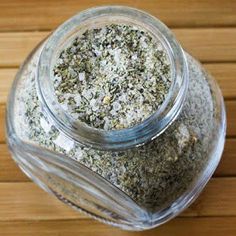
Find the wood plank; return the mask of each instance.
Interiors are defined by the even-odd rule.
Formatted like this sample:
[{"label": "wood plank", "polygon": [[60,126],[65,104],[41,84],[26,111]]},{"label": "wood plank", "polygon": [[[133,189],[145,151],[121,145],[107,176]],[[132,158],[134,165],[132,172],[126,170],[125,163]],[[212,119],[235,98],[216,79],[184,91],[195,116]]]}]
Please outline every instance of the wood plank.
[{"label": "wood plank", "polygon": [[[39,220],[69,219],[86,218],[88,217],[83,214],[79,214],[75,211],[67,206],[61,203],[55,198],[46,193],[33,183],[28,182],[26,183],[0,183],[0,221]],[[198,216],[204,217],[211,216],[236,216],[235,200],[236,196],[236,178],[225,178],[212,178],[201,195],[186,211],[182,213],[181,217]]]},{"label": "wood plank", "polygon": [[[225,99],[229,99],[236,98],[236,82],[235,78],[236,72],[236,63],[207,63],[203,65],[216,79],[220,86],[222,90]],[[14,78],[17,71],[17,69],[13,68],[10,68],[6,69],[0,69],[0,104],[6,103],[7,97],[9,91]]]},{"label": "wood plank", "polygon": [[[182,44],[184,48],[197,58],[202,61],[236,61],[236,45],[235,41],[236,35],[236,28],[229,28],[227,29],[179,29],[173,30],[179,40]],[[224,39],[227,38],[227,41]]]},{"label": "wood plank", "polygon": [[6,144],[0,144],[0,182],[21,182],[30,181],[27,176],[23,173],[11,157],[8,148]]},{"label": "wood plank", "polygon": [[5,106],[1,105],[0,106],[0,143],[6,142],[5,141]]},{"label": "wood plank", "polygon": [[212,62],[227,61],[236,61],[236,45],[235,41],[236,35],[236,28],[207,28],[205,29],[178,29],[174,30],[174,34],[175,33],[183,48],[196,58],[203,62],[207,62],[212,61]]},{"label": "wood plank", "polygon": [[[190,27],[203,26],[231,26],[236,24],[236,14],[235,16],[236,2],[233,0],[217,1],[213,0],[203,1],[205,0],[198,1],[178,0],[170,1],[172,0],[161,1],[145,0],[147,1],[138,0],[134,1],[130,0],[116,0],[112,2],[112,4],[121,5],[127,5],[145,10],[164,21],[167,25],[181,27],[186,26]],[[64,0],[53,1],[43,0],[39,1],[33,0],[22,1],[14,0],[8,0],[7,2],[1,1],[0,6],[1,11],[0,18],[0,27],[1,31],[32,30],[38,30],[53,29],[68,18],[80,11],[94,6],[105,5],[109,5],[112,1],[104,0],[79,0],[81,1],[72,0],[62,1]]]},{"label": "wood plank", "polygon": [[235,136],[236,134],[236,101],[232,101],[234,100],[230,101],[226,101],[225,103],[226,107],[227,123],[227,135],[230,136]]},{"label": "wood plank", "polygon": [[220,177],[221,176],[236,176],[236,139],[227,138],[226,141],[222,158],[216,171],[214,174],[214,176]]},{"label": "wood plank", "polygon": [[36,220],[59,219],[76,219],[86,217],[82,214],[79,214],[75,211],[44,191],[34,184],[29,182],[30,183],[0,183],[0,221],[28,220]]},{"label": "wood plank", "polygon": [[[25,182],[30,181],[26,176],[19,168],[16,164],[11,157],[6,144],[0,144],[0,176],[0,182]],[[215,176],[219,177],[220,176],[236,176],[236,139],[227,139],[222,159],[214,175]]]},{"label": "wood plank", "polygon": [[204,190],[196,201],[184,212],[183,212],[182,216],[235,216],[236,212],[235,202],[236,192],[236,178],[225,178],[212,178]]},{"label": "wood plank", "polygon": [[[204,66],[215,78],[217,81],[222,91],[224,98],[227,99],[231,98],[231,99],[236,97],[236,81],[235,77],[236,73],[236,63],[205,63]],[[1,70],[0,72],[1,74]]]},{"label": "wood plank", "polygon": [[50,33],[48,32],[30,32],[26,33],[0,33],[0,66],[4,67],[5,66],[19,66],[34,47],[44,38]]},{"label": "wood plank", "polygon": [[6,103],[8,94],[10,90],[11,86],[17,71],[16,67],[15,69],[0,69],[0,104],[2,104]]},{"label": "wood plank", "polygon": [[[175,29],[174,32],[184,48],[188,51],[194,56],[200,60],[204,62],[213,62],[236,61],[236,45],[235,41],[236,35],[236,28],[209,28],[205,29]],[[8,67],[19,66],[32,49],[44,38],[50,33],[48,32],[14,32],[10,33],[0,33],[0,67]]]},{"label": "wood plank", "polygon": [[78,235],[89,236],[93,235],[100,236],[139,236],[143,235],[148,236],[195,236],[207,236],[211,235],[218,236],[232,235],[236,235],[236,217],[209,217],[204,218],[176,218],[165,224],[157,228],[150,230],[142,232],[132,232],[126,231],[109,226],[98,222],[94,220],[71,220],[49,221],[37,221],[15,222],[0,222],[1,233],[2,232],[4,236],[10,236],[14,235],[21,236],[30,236],[34,235],[41,236],[57,236],[61,235],[65,236]]}]

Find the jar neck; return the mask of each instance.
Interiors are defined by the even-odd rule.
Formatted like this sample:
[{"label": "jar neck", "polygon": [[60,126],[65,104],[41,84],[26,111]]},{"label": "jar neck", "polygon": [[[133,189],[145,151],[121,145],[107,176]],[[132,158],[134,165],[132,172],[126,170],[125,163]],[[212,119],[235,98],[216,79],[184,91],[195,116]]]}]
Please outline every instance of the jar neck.
[{"label": "jar neck", "polygon": [[[148,14],[138,10],[131,8],[119,6],[108,6],[104,7],[93,8],[82,12],[74,16],[57,28],[47,40],[40,55],[37,73],[37,83],[39,98],[43,105],[47,114],[55,124],[58,129],[80,144],[104,150],[118,150],[130,148],[141,145],[155,138],[165,131],[165,130],[176,118],[180,112],[186,95],[188,80],[188,72],[186,59],[183,50],[171,32],[162,22]],[[163,47],[166,51],[170,59],[171,68],[172,84],[165,100],[158,110],[144,121],[130,128],[118,130],[107,131],[90,127],[82,122],[73,120],[60,106],[54,93],[53,82],[53,67],[59,54],[65,46],[86,29],[97,26],[110,23],[124,23],[132,25],[136,25],[148,31],[161,42]]]}]

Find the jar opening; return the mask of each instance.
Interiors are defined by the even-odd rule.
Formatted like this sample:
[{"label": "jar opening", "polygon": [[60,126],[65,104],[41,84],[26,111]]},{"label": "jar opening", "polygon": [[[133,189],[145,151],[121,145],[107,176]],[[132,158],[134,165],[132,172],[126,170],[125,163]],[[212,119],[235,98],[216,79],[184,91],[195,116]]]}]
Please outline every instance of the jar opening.
[{"label": "jar opening", "polygon": [[[87,10],[71,18],[59,27],[49,38],[46,42],[40,56],[37,74],[37,81],[39,96],[49,116],[65,134],[82,144],[104,149],[124,149],[143,144],[161,134],[174,120],[180,112],[187,89],[188,75],[187,65],[183,51],[167,27],[155,18],[141,11],[132,8],[117,6],[110,6],[108,7],[100,7]],[[64,49],[68,47],[74,39],[79,37],[86,29],[92,29],[115,23],[120,24],[131,25],[143,29],[149,33],[160,42],[166,52],[170,62],[171,78],[171,85],[167,94],[163,102],[155,112],[141,122],[131,127],[114,130],[104,130],[91,127],[83,122],[73,119],[60,105],[56,97],[52,81],[54,76],[53,69],[59,54]]]}]

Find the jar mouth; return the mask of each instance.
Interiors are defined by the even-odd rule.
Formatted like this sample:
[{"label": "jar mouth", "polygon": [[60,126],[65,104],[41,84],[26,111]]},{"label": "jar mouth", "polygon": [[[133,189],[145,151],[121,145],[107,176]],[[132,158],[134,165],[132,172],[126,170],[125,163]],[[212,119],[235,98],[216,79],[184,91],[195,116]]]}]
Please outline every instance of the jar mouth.
[{"label": "jar mouth", "polygon": [[[52,122],[63,132],[69,137],[81,144],[101,149],[117,150],[130,148],[144,144],[160,135],[176,118],[180,112],[185,98],[188,82],[188,70],[184,52],[172,33],[164,24],[154,17],[142,11],[132,8],[121,6],[107,6],[88,9],[74,16],[58,27],[50,36],[46,41],[40,55],[38,68],[36,77],[37,79],[37,89],[41,103]],[[145,120],[131,127],[118,130],[104,130],[91,127],[81,121],[76,121],[69,116],[66,111],[62,109],[54,93],[54,89],[52,81],[53,75],[53,67],[58,54],[62,48],[65,48],[66,43],[71,41],[72,38],[78,37],[78,33],[92,25],[107,24],[111,23],[121,23],[138,26],[152,33],[159,40],[166,51],[170,60],[171,68],[172,84],[164,101],[156,111]]]}]

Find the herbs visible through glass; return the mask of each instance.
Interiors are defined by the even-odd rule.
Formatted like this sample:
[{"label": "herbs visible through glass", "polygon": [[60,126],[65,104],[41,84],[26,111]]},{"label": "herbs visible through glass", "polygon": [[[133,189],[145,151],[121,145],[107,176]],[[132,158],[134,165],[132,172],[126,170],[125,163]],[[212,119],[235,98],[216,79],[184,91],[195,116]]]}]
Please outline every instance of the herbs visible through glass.
[{"label": "herbs visible through glass", "polygon": [[[129,196],[142,207],[154,212],[161,209],[171,203],[176,199],[181,196],[198,177],[207,165],[209,158],[208,150],[213,140],[216,119],[215,117],[216,111],[214,105],[214,97],[208,82],[210,78],[201,67],[194,59],[187,55],[189,70],[189,87],[186,99],[181,113],[175,122],[162,134],[158,138],[143,146],[133,149],[129,149],[125,151],[100,151],[91,147],[81,146],[72,139],[68,137],[50,122],[40,103],[36,89],[36,81],[35,79],[37,55],[32,59],[33,63],[28,65],[27,69],[22,76],[22,80],[17,91],[17,101],[18,105],[15,111],[15,121],[18,135],[24,139],[30,142],[58,153],[65,155],[65,158],[71,158],[84,165],[113,184]],[[67,192],[68,189],[62,186]]]}]

